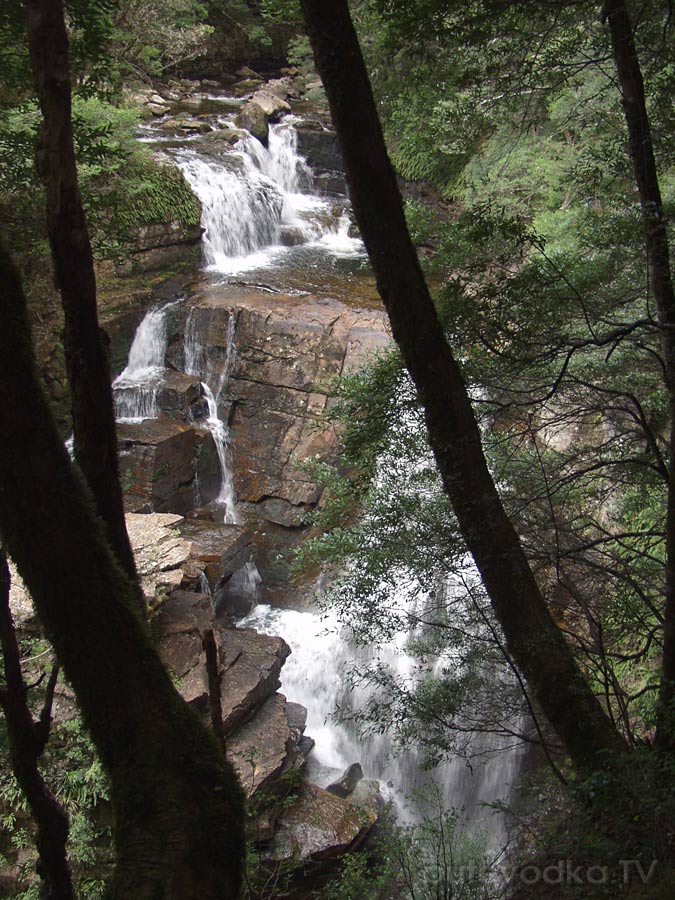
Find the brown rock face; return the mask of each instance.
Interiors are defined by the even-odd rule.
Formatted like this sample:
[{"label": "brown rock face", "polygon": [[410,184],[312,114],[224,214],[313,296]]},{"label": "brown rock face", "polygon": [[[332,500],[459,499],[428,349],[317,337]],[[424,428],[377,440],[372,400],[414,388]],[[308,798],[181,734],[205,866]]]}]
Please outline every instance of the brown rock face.
[{"label": "brown rock face", "polygon": [[215,484],[211,489],[216,493],[219,480],[218,461],[210,434],[184,423],[164,416],[158,419],[148,419],[139,424],[118,424],[118,441],[121,478],[125,496],[126,509],[130,512],[170,512],[186,515],[195,505],[195,475],[200,476],[203,483]]},{"label": "brown rock face", "polygon": [[[231,457],[235,487],[240,508],[249,516],[294,529],[302,525],[306,513],[320,500],[321,489],[302,465],[311,460],[333,461],[338,450],[339,436],[333,425],[325,422],[321,417],[333,391],[333,379],[360,366],[390,344],[383,311],[379,308],[355,307],[331,298],[264,293],[248,288],[225,291],[221,288],[207,293],[198,302],[199,325],[211,358],[222,356],[230,315],[237,317],[235,331],[236,361],[220,400],[222,418],[228,421],[231,438]],[[181,338],[176,334],[168,351],[172,365],[181,366]]]},{"label": "brown rock face", "polygon": [[251,629],[226,629],[218,627],[215,633],[220,662],[224,672],[221,697],[225,733],[230,734],[250,716],[280,686],[279,673],[290,651],[288,645],[280,638],[263,635]]},{"label": "brown rock face", "polygon": [[264,702],[253,719],[240,727],[228,742],[227,753],[237,772],[249,799],[259,799],[266,804],[273,796],[288,793],[288,786],[284,791],[284,782],[279,780],[290,770],[302,764],[305,756],[298,747],[304,728],[304,722],[301,729],[294,728],[289,720],[288,706],[299,706],[295,704],[288,704],[283,694],[275,693]]}]

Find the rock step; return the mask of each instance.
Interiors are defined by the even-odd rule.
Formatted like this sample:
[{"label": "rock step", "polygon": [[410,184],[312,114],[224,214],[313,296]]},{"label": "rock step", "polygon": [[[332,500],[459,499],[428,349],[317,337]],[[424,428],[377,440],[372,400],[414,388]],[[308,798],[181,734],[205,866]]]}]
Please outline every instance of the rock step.
[{"label": "rock step", "polygon": [[203,595],[182,591],[174,591],[163,605],[156,620],[156,628],[159,635],[158,649],[165,664],[178,680],[178,690],[186,701],[206,715],[208,708],[208,687],[201,634],[209,627],[213,628],[217,647],[222,677],[221,701],[225,734],[229,735],[253,715],[280,686],[279,673],[291,649],[281,638],[263,635],[251,629],[227,629],[213,622],[210,600]]},{"label": "rock step", "polygon": [[356,849],[366,837],[378,819],[378,813],[373,802],[358,804],[336,796],[303,779],[300,784],[297,801],[280,815],[276,824],[273,846],[267,857],[270,861],[280,862],[300,859],[319,863],[334,859]]},{"label": "rock step", "polygon": [[283,776],[289,771],[302,765],[306,756],[299,746],[306,722],[306,709],[299,704],[289,703],[283,694],[275,693],[264,702],[254,717],[239,728],[227,743],[227,754],[238,773],[249,801],[257,801],[264,806],[268,802],[289,792],[290,782],[283,783]]}]

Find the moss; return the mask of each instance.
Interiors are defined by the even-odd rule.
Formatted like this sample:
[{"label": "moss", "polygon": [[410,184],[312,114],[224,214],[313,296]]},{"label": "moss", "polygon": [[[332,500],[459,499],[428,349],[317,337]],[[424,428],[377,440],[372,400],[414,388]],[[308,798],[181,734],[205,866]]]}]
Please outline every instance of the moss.
[{"label": "moss", "polygon": [[172,166],[158,164],[150,159],[136,159],[124,168],[123,189],[117,193],[117,202],[111,221],[113,229],[123,235],[130,230],[147,225],[177,221],[186,228],[199,227],[201,212],[201,205],[179,170]]}]

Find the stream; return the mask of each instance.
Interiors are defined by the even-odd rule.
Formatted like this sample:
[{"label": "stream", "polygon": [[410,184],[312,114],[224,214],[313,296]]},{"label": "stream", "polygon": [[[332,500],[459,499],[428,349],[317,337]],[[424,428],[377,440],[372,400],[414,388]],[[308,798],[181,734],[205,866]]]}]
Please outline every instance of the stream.
[{"label": "stream", "polygon": [[[203,263],[195,284],[225,291],[241,282],[288,294],[317,291],[341,297],[375,296],[362,242],[352,235],[348,197],[315,193],[313,172],[298,151],[297,116],[289,115],[270,128],[268,148],[246,133],[228,150],[215,152],[213,143],[199,135],[179,141],[168,139],[154,122],[144,127],[141,139],[154,144],[179,167],[202,203]],[[282,692],[308,709],[307,732],[317,743],[308,761],[313,782],[325,786],[352,762],[361,762],[366,778],[379,780],[384,795],[395,804],[401,822],[417,822],[430,811],[412,797],[426,785],[435,784],[446,808],[462,809],[465,826],[480,826],[488,832],[490,846],[498,848],[506,841],[505,819],[484,805],[510,799],[521,767],[522,750],[497,751],[489,736],[476,737],[477,758],[468,766],[464,759],[454,758],[431,770],[423,770],[421,753],[415,746],[395,747],[387,734],[361,735],[355,723],[334,721],[335,710],[354,711],[367,703],[369,687],[361,685],[350,691],[348,673],[353,666],[378,658],[405,679],[415,678],[415,662],[406,650],[411,633],[383,646],[364,649],[351,644],[334,611],[323,615],[311,608],[282,609],[259,603],[241,624],[285,639],[293,650],[281,673]],[[135,422],[159,416],[157,396],[163,378],[167,337],[167,314],[186,297],[151,308],[137,329],[126,367],[113,384],[119,422]],[[233,315],[224,355],[216,367],[207,352],[192,311],[187,316],[184,338],[185,372],[200,378],[208,412],[200,424],[212,433],[222,474],[217,503],[224,523],[239,522],[233,481],[229,466],[230,438],[227,422],[219,417],[219,398],[226,384],[236,355]],[[210,98],[211,107],[222,99],[223,113],[217,116],[218,126],[231,126],[236,98]],[[258,592],[258,575],[248,568],[253,591]],[[403,606],[410,602],[403,591],[394,601]]]}]

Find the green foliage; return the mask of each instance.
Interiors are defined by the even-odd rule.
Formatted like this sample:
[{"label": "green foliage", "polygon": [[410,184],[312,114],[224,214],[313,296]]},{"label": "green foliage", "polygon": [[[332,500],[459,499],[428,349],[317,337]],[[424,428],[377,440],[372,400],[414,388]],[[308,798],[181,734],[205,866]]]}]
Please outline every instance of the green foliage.
[{"label": "green foliage", "polygon": [[[109,792],[107,780],[90,738],[79,717],[75,717],[53,724],[48,744],[39,766],[49,789],[64,807],[70,819],[68,851],[78,897],[84,900],[98,900],[103,897],[106,876],[112,864],[111,836],[109,824]],[[0,721],[0,845],[7,848],[5,853],[11,855],[21,850],[21,889],[17,900],[37,900],[41,895],[35,873],[36,852],[34,844],[34,824],[30,818],[27,803],[17,784],[9,764],[6,727],[4,716]],[[39,665],[47,666],[52,657],[43,653],[43,642],[31,642],[24,645],[23,652],[32,661],[26,663],[26,676],[31,678],[37,674]],[[30,697],[33,704],[40,704],[43,698],[41,689],[32,689]]]},{"label": "green foliage", "polygon": [[486,852],[486,834],[470,834],[461,828],[459,812],[445,810],[438,794],[431,790],[421,798],[423,805],[433,811],[419,825],[399,826],[386,820],[369,850],[351,854],[344,860],[338,876],[319,892],[317,900],[379,900],[392,896],[405,900],[450,900],[460,897],[464,900],[493,900],[501,894],[491,872],[492,865]]}]

